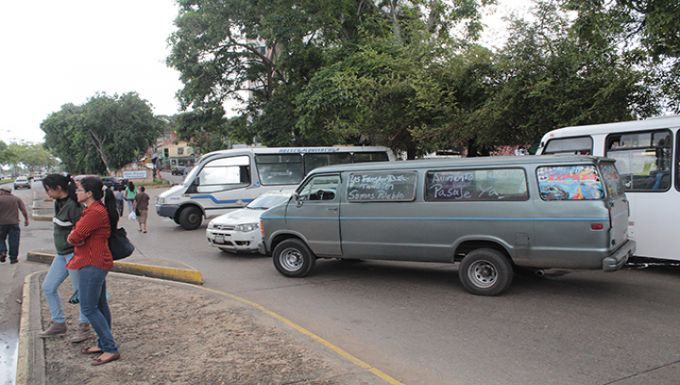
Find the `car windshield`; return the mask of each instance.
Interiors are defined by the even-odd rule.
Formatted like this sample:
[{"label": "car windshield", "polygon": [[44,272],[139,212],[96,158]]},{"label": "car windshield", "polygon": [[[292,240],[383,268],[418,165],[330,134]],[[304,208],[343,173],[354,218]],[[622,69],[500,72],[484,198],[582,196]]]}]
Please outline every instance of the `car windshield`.
[{"label": "car windshield", "polygon": [[289,194],[285,195],[281,194],[273,195],[265,195],[260,196],[255,199],[246,206],[247,208],[252,209],[268,209],[272,207],[285,202],[289,199],[290,195]]}]

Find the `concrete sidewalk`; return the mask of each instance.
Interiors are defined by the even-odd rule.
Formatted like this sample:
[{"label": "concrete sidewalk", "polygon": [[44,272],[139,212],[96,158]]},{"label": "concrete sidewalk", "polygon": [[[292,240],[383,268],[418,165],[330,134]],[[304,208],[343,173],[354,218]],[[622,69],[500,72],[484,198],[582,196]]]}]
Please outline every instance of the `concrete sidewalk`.
[{"label": "concrete sidewalk", "polygon": [[[81,345],[72,344],[64,337],[45,339],[37,337],[40,330],[48,325],[49,315],[45,301],[41,299],[40,284],[45,272],[38,272],[25,277],[16,385],[56,383],[95,383],[118,384],[141,383],[304,384],[401,384],[396,380],[330,344],[324,344],[320,337],[304,333],[305,329],[238,297],[193,285],[122,274],[111,273],[107,279],[113,322],[113,333],[120,347],[122,360],[99,367],[89,366],[89,357],[80,354]],[[64,308],[70,330],[77,321],[77,307],[66,304]],[[61,285],[62,293],[67,295],[71,285]],[[92,346],[93,340],[82,345]]]}]

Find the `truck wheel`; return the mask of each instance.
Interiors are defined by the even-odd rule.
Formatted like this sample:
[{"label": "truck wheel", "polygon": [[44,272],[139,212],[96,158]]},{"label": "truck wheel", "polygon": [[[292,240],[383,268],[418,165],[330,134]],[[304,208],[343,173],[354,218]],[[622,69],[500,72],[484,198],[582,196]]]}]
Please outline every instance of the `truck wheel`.
[{"label": "truck wheel", "polygon": [[314,266],[316,258],[306,244],[300,240],[296,239],[287,239],[278,244],[274,249],[272,254],[273,258],[273,262],[277,270],[283,275],[289,277],[303,277],[309,274]]},{"label": "truck wheel", "polygon": [[180,226],[186,230],[193,230],[197,229],[201,225],[203,217],[202,213],[200,209],[194,206],[190,206],[185,208],[180,212],[179,217],[179,222]]},{"label": "truck wheel", "polygon": [[482,248],[471,251],[462,261],[459,268],[459,278],[466,290],[475,295],[493,296],[501,293],[509,287],[513,278],[513,269],[511,264],[507,257],[502,253],[496,250],[487,248]]}]

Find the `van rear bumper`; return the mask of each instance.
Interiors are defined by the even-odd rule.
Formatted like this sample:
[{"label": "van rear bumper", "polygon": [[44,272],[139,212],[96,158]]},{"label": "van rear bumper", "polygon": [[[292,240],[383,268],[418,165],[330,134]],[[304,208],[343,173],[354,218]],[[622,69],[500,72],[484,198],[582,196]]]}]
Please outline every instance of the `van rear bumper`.
[{"label": "van rear bumper", "polygon": [[633,256],[636,250],[636,245],[635,241],[629,240],[612,255],[603,259],[602,262],[602,270],[606,272],[610,272],[618,270],[626,263],[629,258]]}]

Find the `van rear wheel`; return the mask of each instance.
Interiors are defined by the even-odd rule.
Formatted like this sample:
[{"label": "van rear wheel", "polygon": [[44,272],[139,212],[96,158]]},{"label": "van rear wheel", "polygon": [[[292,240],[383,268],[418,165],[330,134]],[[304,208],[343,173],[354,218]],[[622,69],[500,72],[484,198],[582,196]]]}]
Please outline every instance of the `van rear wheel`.
[{"label": "van rear wheel", "polygon": [[316,258],[306,244],[300,240],[296,239],[288,239],[279,243],[274,249],[272,255],[275,268],[283,275],[289,277],[306,277],[314,266]]},{"label": "van rear wheel", "polygon": [[513,268],[508,258],[502,253],[496,250],[487,248],[482,248],[471,251],[462,261],[459,268],[459,279],[466,290],[475,295],[494,296],[499,294],[506,290],[511,284],[513,277]]},{"label": "van rear wheel", "polygon": [[180,212],[179,217],[179,222],[180,226],[186,230],[194,230],[201,226],[203,216],[201,211],[198,207],[190,206],[185,208]]}]

